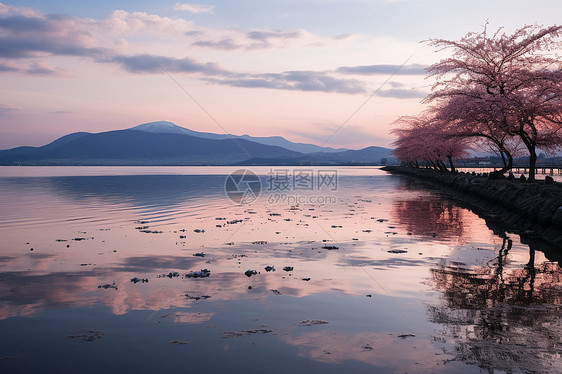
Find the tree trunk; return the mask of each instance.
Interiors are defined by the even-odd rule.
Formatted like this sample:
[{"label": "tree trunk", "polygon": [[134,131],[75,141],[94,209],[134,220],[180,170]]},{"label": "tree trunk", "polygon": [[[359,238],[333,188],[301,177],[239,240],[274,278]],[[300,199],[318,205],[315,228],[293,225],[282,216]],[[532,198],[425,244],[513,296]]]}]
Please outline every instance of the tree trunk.
[{"label": "tree trunk", "polygon": [[530,149],[529,166],[529,179],[528,177],[529,182],[534,182],[535,180],[535,170],[537,158],[536,152],[536,148],[533,144],[532,152]]},{"label": "tree trunk", "polygon": [[535,170],[537,158],[536,151],[536,143],[531,139],[529,135],[522,131],[518,134],[527,148],[529,152],[529,173],[528,182],[535,182]]},{"label": "tree trunk", "polygon": [[451,156],[447,156],[448,160],[450,165],[451,173],[455,173],[456,171],[455,167],[453,163],[452,158]]},{"label": "tree trunk", "polygon": [[[489,177],[489,179],[498,179],[502,177],[505,173],[512,169],[513,163],[513,157],[510,152],[506,149],[500,149],[501,155],[502,153],[502,158],[504,161],[504,167],[501,169],[497,171],[490,172]],[[507,165],[503,156],[504,154],[507,159]]]}]

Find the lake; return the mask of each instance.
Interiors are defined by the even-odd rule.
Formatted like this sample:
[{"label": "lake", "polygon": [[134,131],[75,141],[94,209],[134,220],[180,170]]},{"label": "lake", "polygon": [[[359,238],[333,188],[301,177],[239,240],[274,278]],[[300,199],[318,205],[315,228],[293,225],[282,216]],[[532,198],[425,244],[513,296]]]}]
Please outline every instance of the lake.
[{"label": "lake", "polygon": [[556,252],[540,243],[523,244],[517,235],[504,232],[466,208],[410,179],[391,175],[377,168],[252,167],[235,174],[236,167],[0,167],[0,373],[192,372],[295,373],[397,373],[559,372],[562,365],[562,273]]}]

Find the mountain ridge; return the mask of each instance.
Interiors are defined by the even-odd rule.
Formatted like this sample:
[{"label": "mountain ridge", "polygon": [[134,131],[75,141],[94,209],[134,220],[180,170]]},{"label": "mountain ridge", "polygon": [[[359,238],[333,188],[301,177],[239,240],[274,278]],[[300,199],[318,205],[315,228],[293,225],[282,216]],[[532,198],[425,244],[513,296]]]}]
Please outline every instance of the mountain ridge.
[{"label": "mountain ridge", "polygon": [[135,126],[129,129],[150,132],[165,132],[181,134],[212,139],[224,139],[231,138],[244,139],[267,145],[280,146],[292,151],[304,153],[325,152],[329,153],[345,151],[350,149],[342,148],[336,148],[320,146],[312,144],[292,142],[280,136],[257,137],[248,135],[218,134],[214,133],[194,131],[177,125],[168,121],[154,121]]},{"label": "mountain ridge", "polygon": [[[145,130],[137,130],[138,126],[129,129],[108,131],[99,133],[78,132],[65,135],[41,147],[18,147],[0,152],[0,165],[225,165],[256,164],[289,164],[293,165],[306,164],[377,164],[390,155],[391,150],[380,147],[369,147],[359,150],[348,150],[337,152],[320,152],[306,153],[290,150],[280,146],[265,144],[247,139],[242,136],[232,137],[220,134],[205,133],[208,137],[188,135],[190,133],[202,134],[181,127],[169,122],[153,122],[140,125]],[[280,137],[270,137],[284,139]]]}]

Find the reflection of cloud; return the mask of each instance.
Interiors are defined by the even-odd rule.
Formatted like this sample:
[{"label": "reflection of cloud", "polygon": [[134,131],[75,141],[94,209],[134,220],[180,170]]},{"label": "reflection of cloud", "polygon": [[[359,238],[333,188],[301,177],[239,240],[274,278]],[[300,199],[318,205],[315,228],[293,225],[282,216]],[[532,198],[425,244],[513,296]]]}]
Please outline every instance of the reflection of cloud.
[{"label": "reflection of cloud", "polygon": [[31,315],[45,308],[59,308],[63,306],[92,305],[95,301],[84,295],[86,291],[95,289],[97,285],[96,277],[92,274],[85,274],[77,272],[59,273],[54,273],[42,275],[35,275],[13,272],[5,272],[1,274],[0,291],[0,319],[16,316],[26,316]]},{"label": "reflection of cloud", "polygon": [[350,265],[359,266],[368,266],[376,268],[378,270],[391,270],[394,268],[406,266],[419,266],[426,265],[428,261],[420,260],[416,260],[404,258],[392,258],[381,260],[377,260],[359,257],[355,256],[354,258],[349,260],[349,264],[346,264],[346,266]]},{"label": "reflection of cloud", "polygon": [[121,266],[117,270],[132,272],[148,272],[172,269],[189,269],[200,261],[193,257],[177,256],[158,256],[131,257],[126,258]]},{"label": "reflection of cloud", "polygon": [[428,370],[438,372],[438,362],[434,358],[434,350],[430,342],[421,338],[411,337],[407,339],[401,339],[387,332],[377,332],[347,333],[328,330],[324,330],[293,336],[286,336],[282,338],[289,344],[299,347],[299,356],[306,357],[318,361],[328,363],[339,363],[351,360],[363,362],[378,367],[393,368],[394,371],[407,372],[418,372]]},{"label": "reflection of cloud", "polygon": [[214,313],[202,313],[178,312],[174,314],[174,323],[189,324],[199,324],[207,322],[213,317]]}]

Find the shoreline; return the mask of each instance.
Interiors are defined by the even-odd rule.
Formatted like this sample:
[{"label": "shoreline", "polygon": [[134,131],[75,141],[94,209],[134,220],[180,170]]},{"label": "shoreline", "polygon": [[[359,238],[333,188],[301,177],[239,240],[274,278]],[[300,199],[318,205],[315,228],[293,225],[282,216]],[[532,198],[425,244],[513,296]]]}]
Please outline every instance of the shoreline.
[{"label": "shoreline", "polygon": [[428,169],[417,169],[398,166],[386,166],[381,169],[392,174],[405,175],[426,182],[440,191],[449,193],[455,199],[474,207],[484,217],[492,221],[499,221],[505,230],[520,235],[526,239],[543,241],[555,247],[558,253],[562,253],[562,183],[546,184],[538,182],[531,183],[505,179],[497,180],[489,180],[484,176],[465,173],[443,173]]}]

